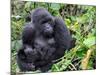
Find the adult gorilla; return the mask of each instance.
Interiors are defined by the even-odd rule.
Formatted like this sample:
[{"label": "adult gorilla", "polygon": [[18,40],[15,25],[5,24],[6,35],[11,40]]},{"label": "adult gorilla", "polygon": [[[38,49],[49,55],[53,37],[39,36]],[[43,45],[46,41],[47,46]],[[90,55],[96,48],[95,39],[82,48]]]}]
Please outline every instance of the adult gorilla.
[{"label": "adult gorilla", "polygon": [[17,60],[19,67],[21,70],[22,71],[30,71],[39,69],[40,70],[43,72],[48,71],[51,67],[54,62],[54,60],[58,59],[64,55],[65,50],[67,50],[71,48],[76,44],[71,42],[73,41],[73,40],[63,20],[60,18],[52,16],[46,9],[42,8],[38,8],[34,10],[31,13],[31,22],[30,22],[26,24],[22,34],[23,47],[19,50],[17,56]]}]

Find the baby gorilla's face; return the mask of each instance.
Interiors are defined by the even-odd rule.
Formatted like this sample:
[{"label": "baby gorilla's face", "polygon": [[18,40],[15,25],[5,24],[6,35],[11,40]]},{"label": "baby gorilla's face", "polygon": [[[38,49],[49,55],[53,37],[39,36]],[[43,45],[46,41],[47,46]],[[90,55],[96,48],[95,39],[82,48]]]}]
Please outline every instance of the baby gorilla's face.
[{"label": "baby gorilla's face", "polygon": [[26,46],[26,48],[24,50],[26,57],[28,63],[31,63],[37,60],[38,58],[38,52],[30,46]]}]

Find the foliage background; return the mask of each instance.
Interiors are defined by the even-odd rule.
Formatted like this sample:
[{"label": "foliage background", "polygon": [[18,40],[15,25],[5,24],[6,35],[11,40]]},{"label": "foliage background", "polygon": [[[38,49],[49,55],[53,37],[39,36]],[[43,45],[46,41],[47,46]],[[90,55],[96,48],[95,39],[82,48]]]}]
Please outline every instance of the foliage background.
[{"label": "foliage background", "polygon": [[[96,7],[94,6],[89,6],[66,4],[47,3],[41,2],[34,2],[18,1],[12,0],[11,3],[11,70],[12,74],[14,74],[18,71],[18,67],[16,61],[16,54],[18,50],[21,46],[21,34],[23,27],[27,21],[28,16],[30,13],[30,11],[34,9],[39,7],[43,7],[47,9],[53,16],[58,16],[63,18],[65,22],[67,27],[70,29],[72,36],[72,37],[76,38],[76,46],[72,49],[70,51],[66,51],[64,56],[61,58],[60,59],[61,61],[53,65],[50,71],[51,72],[64,71],[68,71],[85,70],[91,70],[96,69]],[[36,73],[37,71],[33,72]]]}]

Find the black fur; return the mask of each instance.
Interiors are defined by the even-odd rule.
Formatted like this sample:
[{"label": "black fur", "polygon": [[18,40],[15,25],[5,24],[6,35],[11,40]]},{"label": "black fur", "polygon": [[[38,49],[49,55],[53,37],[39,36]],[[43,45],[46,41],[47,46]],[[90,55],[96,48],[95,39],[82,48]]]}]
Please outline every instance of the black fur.
[{"label": "black fur", "polygon": [[63,20],[60,18],[52,16],[46,9],[42,8],[38,8],[34,10],[33,10],[31,14],[31,22],[30,22],[26,24],[22,34],[23,47],[19,50],[17,56],[17,60],[19,67],[21,70],[22,71],[30,71],[39,69],[40,70],[43,72],[48,71],[51,67],[53,63],[53,59],[54,60],[58,59],[64,55],[65,51],[66,50],[71,49],[75,44],[74,42],[72,46],[72,40],[73,40]]}]

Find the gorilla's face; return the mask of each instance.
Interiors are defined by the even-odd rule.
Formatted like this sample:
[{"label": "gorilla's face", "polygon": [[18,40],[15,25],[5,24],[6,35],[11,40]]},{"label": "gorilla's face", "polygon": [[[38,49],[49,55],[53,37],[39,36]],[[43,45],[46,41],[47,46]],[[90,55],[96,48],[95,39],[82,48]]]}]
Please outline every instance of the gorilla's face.
[{"label": "gorilla's face", "polygon": [[46,20],[48,19],[43,20],[40,22],[38,23],[40,24],[35,24],[36,26],[35,27],[39,30],[41,34],[43,34],[44,37],[50,37],[48,38],[53,37],[54,29],[54,23],[51,17],[50,19]]},{"label": "gorilla's face", "polygon": [[43,24],[41,30],[42,28],[42,32],[45,37],[53,37],[53,29],[52,25],[48,23],[45,23]]},{"label": "gorilla's face", "polygon": [[[33,12],[31,19],[32,17],[32,22],[33,22],[37,30],[39,30],[42,35],[43,33],[43,36],[48,37],[54,37],[52,36],[54,31],[53,29],[55,24],[54,23],[54,18],[47,10],[43,9],[37,9],[34,11]],[[34,17],[34,18],[33,19],[33,17]]]},{"label": "gorilla's face", "polygon": [[47,16],[47,17],[42,19],[39,25],[40,29],[41,30],[42,30],[43,35],[47,37],[52,37],[54,30],[54,22],[52,17],[51,16]]}]

